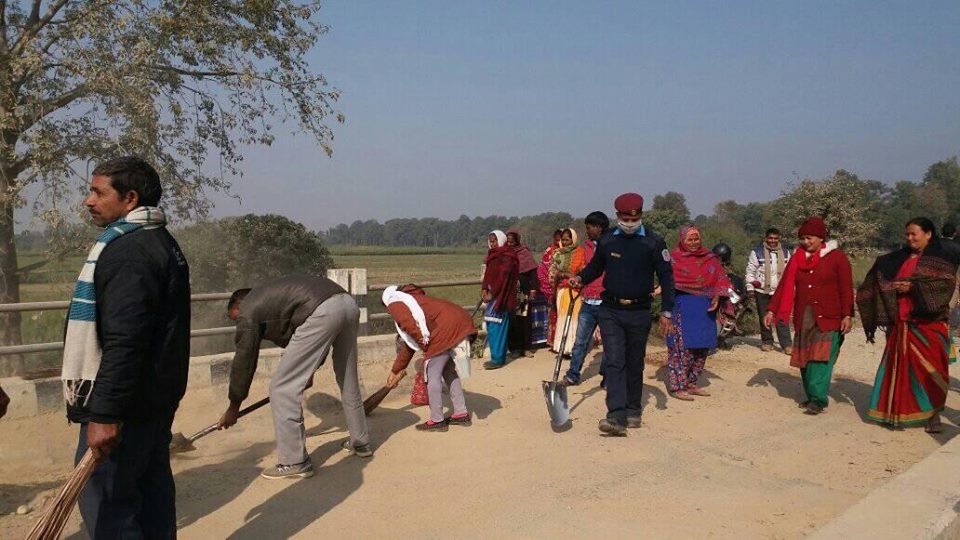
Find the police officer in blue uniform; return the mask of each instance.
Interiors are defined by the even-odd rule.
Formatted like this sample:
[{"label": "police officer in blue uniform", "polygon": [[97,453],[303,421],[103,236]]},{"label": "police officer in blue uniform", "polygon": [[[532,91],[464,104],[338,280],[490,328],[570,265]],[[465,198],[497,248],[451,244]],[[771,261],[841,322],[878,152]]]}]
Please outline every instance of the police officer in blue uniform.
[{"label": "police officer in blue uniform", "polygon": [[599,421],[599,431],[612,436],[625,436],[628,428],[639,428],[641,424],[644,359],[647,340],[652,326],[651,304],[655,287],[654,275],[658,278],[662,291],[659,324],[661,334],[665,336],[672,331],[671,313],[674,302],[674,284],[669,252],[663,239],[645,229],[641,221],[643,198],[637,193],[625,193],[615,200],[617,226],[600,238],[594,258],[579,274],[570,279],[571,286],[580,287],[593,281],[604,275],[602,302],[598,317],[604,348],[604,369],[606,392],[607,417]]}]

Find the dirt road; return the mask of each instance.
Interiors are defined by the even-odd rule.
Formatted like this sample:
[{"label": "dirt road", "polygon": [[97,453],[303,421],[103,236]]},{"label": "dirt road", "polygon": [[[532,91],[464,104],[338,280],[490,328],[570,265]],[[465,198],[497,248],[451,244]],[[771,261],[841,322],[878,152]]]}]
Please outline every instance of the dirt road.
[{"label": "dirt road", "polygon": [[[551,431],[539,383],[553,368],[545,352],[494,372],[477,371],[465,384],[476,419],[472,428],[452,428],[446,433],[417,433],[412,427],[426,412],[406,406],[405,395],[393,396],[370,419],[377,455],[369,460],[348,456],[338,448],[346,433],[334,397],[318,392],[307,397],[308,448],[317,471],[315,478],[292,482],[259,479],[260,468],[273,463],[272,423],[267,410],[198,443],[199,450],[174,460],[181,537],[262,539],[295,537],[470,538],[598,537],[617,538],[801,538],[960,432],[957,393],[950,392],[944,433],[932,438],[921,430],[891,431],[862,420],[882,346],[865,344],[861,333],[849,336],[840,356],[827,412],[817,417],[802,415],[796,404],[801,395],[799,376],[782,353],[763,353],[749,342],[707,360],[710,397],[687,403],[668,398],[664,389],[663,351],[651,350],[643,427],[626,438],[601,438],[595,424],[605,411],[597,373],[599,354],[587,370],[587,381],[570,392],[574,428],[562,434]],[[66,473],[69,463],[39,468],[3,469],[0,490],[0,527],[5,537],[18,538],[28,529],[36,515],[10,516],[18,505],[33,499],[35,505]],[[222,389],[189,394],[174,429],[187,431],[205,424],[222,409]],[[43,434],[36,425],[0,426],[3,444],[23,444]],[[70,431],[49,443],[73,445]],[[80,522],[75,514],[68,531],[76,535]],[[320,376],[332,376],[327,366]]]}]

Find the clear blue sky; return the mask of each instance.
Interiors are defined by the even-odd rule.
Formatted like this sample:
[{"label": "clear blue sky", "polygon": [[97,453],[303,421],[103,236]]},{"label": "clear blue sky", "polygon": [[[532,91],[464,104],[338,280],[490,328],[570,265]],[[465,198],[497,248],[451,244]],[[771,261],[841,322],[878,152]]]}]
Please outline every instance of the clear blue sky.
[{"label": "clear blue sky", "polygon": [[813,1],[699,2],[371,2],[340,0],[325,3],[319,21],[332,27],[311,55],[313,65],[344,93],[338,105],[348,120],[336,129],[333,158],[327,158],[307,136],[291,137],[284,128],[275,146],[250,150],[235,190],[243,203],[219,197],[215,215],[278,212],[316,228],[371,218],[477,215],[524,215],[561,209],[581,216],[594,209],[610,210],[613,196],[630,189],[648,197],[671,190],[685,194],[693,213],[708,213],[718,200],[772,200],[792,178],[824,177],[840,167],[885,182],[920,179],[929,164],[960,152],[960,2],[817,2]]}]

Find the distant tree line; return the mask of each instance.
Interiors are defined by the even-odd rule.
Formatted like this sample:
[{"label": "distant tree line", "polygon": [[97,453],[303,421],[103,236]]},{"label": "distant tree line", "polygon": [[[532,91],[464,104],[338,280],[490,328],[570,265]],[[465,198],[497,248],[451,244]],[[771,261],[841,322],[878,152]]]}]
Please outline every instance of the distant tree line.
[{"label": "distant tree line", "polygon": [[[902,244],[904,223],[915,216],[927,216],[939,226],[948,221],[960,222],[960,165],[956,156],[929,166],[919,182],[903,180],[891,184],[864,178],[842,169],[825,178],[808,178],[789,183],[778,197],[772,201],[741,203],[730,199],[715,204],[712,214],[691,216],[684,194],[671,191],[654,196],[643,217],[646,226],[666,238],[671,247],[675,244],[677,231],[685,223],[695,223],[703,229],[709,243],[726,242],[734,248],[735,265],[771,226],[780,229],[788,242],[792,242],[798,226],[807,216],[820,215],[824,217],[834,237],[849,249],[892,249]],[[409,246],[432,247],[483,245],[490,230],[517,226],[525,233],[527,243],[535,249],[541,249],[549,242],[552,230],[573,225],[582,230],[581,219],[563,211],[522,217],[489,216],[471,218],[464,215],[453,221],[434,218],[391,219],[383,223],[373,220],[341,224],[320,233],[328,244],[358,246]]]},{"label": "distant tree line", "polygon": [[334,245],[365,246],[401,246],[438,247],[484,245],[491,230],[505,230],[511,227],[519,227],[526,237],[524,241],[532,246],[539,247],[548,243],[554,229],[571,226],[576,219],[568,212],[550,212],[524,217],[491,216],[471,218],[463,214],[457,220],[443,220],[435,218],[410,218],[392,219],[382,223],[376,220],[356,221],[349,225],[341,224],[322,233],[327,243]]},{"label": "distant tree line", "polygon": [[[787,185],[779,197],[769,202],[740,203],[729,199],[716,204],[711,215],[691,216],[684,195],[673,191],[655,195],[643,216],[645,226],[664,237],[671,248],[677,243],[677,231],[685,222],[700,225],[708,245],[724,241],[734,249],[734,264],[740,266],[768,227],[779,227],[788,243],[793,243],[798,224],[811,214],[824,216],[834,236],[848,249],[891,249],[902,244],[904,223],[915,216],[926,216],[940,226],[947,221],[960,221],[960,165],[955,157],[930,165],[919,182],[900,181],[890,185],[841,170],[826,178],[801,180]],[[582,232],[582,219],[567,212],[550,212],[524,217],[491,216],[470,218],[464,215],[453,221],[430,218],[391,219],[383,223],[373,220],[357,221],[314,233],[293,220],[278,215],[250,215],[199,222],[174,231],[189,258],[197,290],[224,290],[230,287],[256,283],[271,276],[294,272],[322,273],[334,263],[326,246],[443,247],[484,246],[490,230],[518,227],[533,250],[540,251],[549,243],[554,229],[573,226]],[[70,233],[21,232],[17,238],[19,250],[35,252],[42,250],[54,258],[84,251],[99,231],[87,224],[65,224]],[[70,242],[58,242],[64,238],[76,238]],[[22,268],[25,276],[31,269]]]},{"label": "distant tree line", "polygon": [[770,202],[741,204],[731,200],[717,203],[712,216],[697,216],[698,223],[732,224],[751,236],[760,236],[769,225],[781,228],[785,234],[792,235],[805,217],[816,214],[824,217],[834,236],[848,247],[889,249],[902,245],[905,223],[912,218],[922,216],[929,218],[939,227],[948,221],[956,224],[960,219],[960,165],[956,156],[930,165],[919,182],[903,180],[890,185],[876,180],[864,179],[846,170],[839,170],[829,177],[818,179],[807,179],[789,184],[780,197]]}]

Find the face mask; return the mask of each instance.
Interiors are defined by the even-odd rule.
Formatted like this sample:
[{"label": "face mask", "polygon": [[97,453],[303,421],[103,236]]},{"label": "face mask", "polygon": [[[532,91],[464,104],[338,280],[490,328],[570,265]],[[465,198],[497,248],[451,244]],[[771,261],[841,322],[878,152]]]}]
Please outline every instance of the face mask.
[{"label": "face mask", "polygon": [[635,222],[631,223],[626,223],[622,220],[618,220],[618,228],[624,233],[630,235],[635,234],[639,230],[642,225],[642,221],[639,220]]}]

